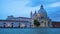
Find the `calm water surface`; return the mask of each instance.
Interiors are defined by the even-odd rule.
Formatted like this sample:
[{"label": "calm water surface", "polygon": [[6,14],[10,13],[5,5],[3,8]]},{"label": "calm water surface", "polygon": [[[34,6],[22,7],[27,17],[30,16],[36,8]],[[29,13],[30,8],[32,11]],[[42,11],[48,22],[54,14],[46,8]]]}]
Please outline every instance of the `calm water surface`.
[{"label": "calm water surface", "polygon": [[0,34],[60,34],[60,28],[22,28],[24,29],[20,28],[0,28]]}]

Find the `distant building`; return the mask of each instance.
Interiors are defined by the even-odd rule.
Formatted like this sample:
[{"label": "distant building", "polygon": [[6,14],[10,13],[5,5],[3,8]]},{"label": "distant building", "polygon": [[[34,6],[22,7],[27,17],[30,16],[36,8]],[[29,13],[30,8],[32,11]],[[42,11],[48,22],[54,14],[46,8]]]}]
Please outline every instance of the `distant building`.
[{"label": "distant building", "polygon": [[30,26],[31,24],[30,20],[31,18],[22,17],[18,17],[8,16],[6,20],[0,20],[0,27],[4,27],[3,26],[5,22],[5,27],[11,27],[12,25],[13,22],[13,27],[32,27]]},{"label": "distant building", "polygon": [[[40,26],[39,27],[52,27],[52,22],[51,22],[51,19],[47,16],[47,13],[43,7],[43,5],[41,5],[40,9],[37,11],[35,10],[35,13],[33,14],[32,12],[30,13],[31,18],[27,18],[27,17],[14,17],[14,16],[8,16],[6,19],[6,20],[0,20],[0,27],[3,27],[3,25],[6,27],[11,27],[13,23],[13,27],[36,27],[34,26],[34,20],[38,20],[40,24]],[[4,25],[5,24],[5,25]]]},{"label": "distant building", "polygon": [[52,21],[52,27],[56,28],[60,28],[60,22],[54,21]]}]

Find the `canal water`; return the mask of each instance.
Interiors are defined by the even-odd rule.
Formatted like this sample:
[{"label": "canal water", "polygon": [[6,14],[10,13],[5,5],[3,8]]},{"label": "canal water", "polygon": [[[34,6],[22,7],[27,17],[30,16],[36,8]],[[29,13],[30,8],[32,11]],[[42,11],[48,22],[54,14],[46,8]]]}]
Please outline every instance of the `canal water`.
[{"label": "canal water", "polygon": [[60,34],[60,28],[0,28],[0,34]]}]

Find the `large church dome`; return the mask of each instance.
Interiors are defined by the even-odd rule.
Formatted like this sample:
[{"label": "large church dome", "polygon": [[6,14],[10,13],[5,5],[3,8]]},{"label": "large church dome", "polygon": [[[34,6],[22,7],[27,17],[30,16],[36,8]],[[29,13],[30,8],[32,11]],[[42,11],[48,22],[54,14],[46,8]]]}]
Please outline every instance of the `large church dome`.
[{"label": "large church dome", "polygon": [[38,11],[38,13],[42,16],[47,16],[47,13],[44,9],[42,4],[40,8]]}]

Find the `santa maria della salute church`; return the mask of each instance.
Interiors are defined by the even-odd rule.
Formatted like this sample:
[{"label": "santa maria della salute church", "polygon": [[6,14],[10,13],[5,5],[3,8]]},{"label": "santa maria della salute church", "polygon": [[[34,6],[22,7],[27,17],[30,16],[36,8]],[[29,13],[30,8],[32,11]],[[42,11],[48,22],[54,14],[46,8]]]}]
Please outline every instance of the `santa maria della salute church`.
[{"label": "santa maria della salute church", "polygon": [[20,27],[26,28],[24,27],[28,28],[32,28],[37,26],[36,25],[39,27],[52,27],[52,26],[51,22],[52,24],[51,20],[47,15],[47,13],[44,8],[42,4],[39,10],[34,12],[33,14],[31,10],[30,16],[32,16],[30,18],[24,17],[19,17],[9,16],[4,20],[0,20],[0,27],[19,27],[22,28]]},{"label": "santa maria della salute church", "polygon": [[40,24],[39,27],[51,27],[52,25],[51,24],[51,20],[47,15],[47,13],[43,7],[43,6],[42,4],[40,8],[37,13],[36,10],[34,14],[33,15],[31,11],[31,15],[32,25],[34,24],[34,20],[38,20]]}]

